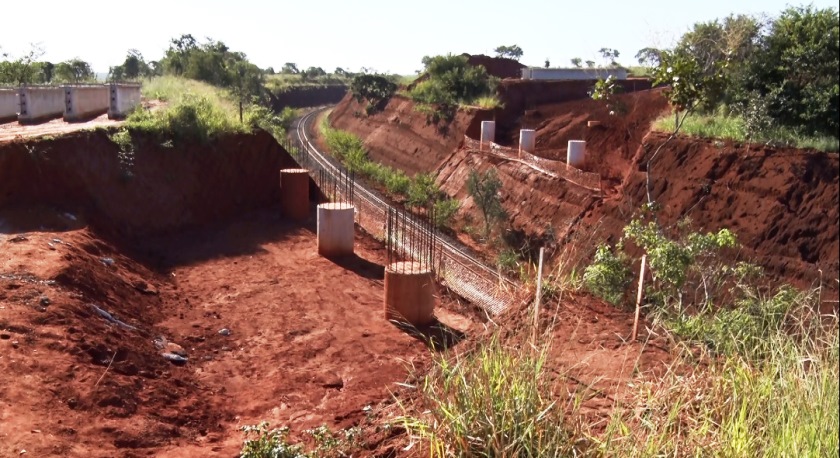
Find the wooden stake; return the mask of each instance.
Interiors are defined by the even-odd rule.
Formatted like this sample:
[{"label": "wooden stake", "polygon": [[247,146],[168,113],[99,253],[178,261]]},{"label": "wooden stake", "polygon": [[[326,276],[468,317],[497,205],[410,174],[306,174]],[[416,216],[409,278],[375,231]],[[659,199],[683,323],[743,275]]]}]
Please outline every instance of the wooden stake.
[{"label": "wooden stake", "polygon": [[541,303],[543,262],[544,256],[544,247],[541,247],[539,253],[539,260],[537,276],[537,288],[535,301],[534,322],[534,345],[536,342],[536,337],[538,333],[539,313],[540,303]]},{"label": "wooden stake", "polygon": [[639,278],[637,296],[633,328],[631,337],[631,341],[635,341],[637,337],[638,325],[640,313],[640,309],[643,293],[643,288],[646,265],[646,255],[643,255],[641,262],[640,274]]}]

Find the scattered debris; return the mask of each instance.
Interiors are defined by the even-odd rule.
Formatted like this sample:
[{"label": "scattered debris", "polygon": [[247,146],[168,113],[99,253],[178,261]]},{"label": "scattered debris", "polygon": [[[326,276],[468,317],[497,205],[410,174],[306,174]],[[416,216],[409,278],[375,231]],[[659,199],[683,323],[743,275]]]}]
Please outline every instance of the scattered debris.
[{"label": "scattered debris", "polygon": [[46,296],[42,296],[39,301],[40,305],[45,307],[51,305],[51,300],[47,297]]},{"label": "scattered debris", "polygon": [[109,267],[114,265],[115,261],[113,258],[108,257],[99,258],[101,259],[99,260],[105,265]]},{"label": "scattered debris", "polygon": [[135,282],[133,286],[138,291],[144,294],[152,295],[156,295],[160,292],[153,286],[144,281],[140,280],[142,281]]},{"label": "scattered debris", "polygon": [[162,356],[167,360],[175,364],[179,365],[186,364],[187,361],[188,363],[188,358],[179,355],[174,353],[162,353]]},{"label": "scattered debris", "polygon": [[137,330],[137,328],[119,320],[103,309],[94,304],[89,304],[98,314],[107,320],[117,325],[126,329],[133,330]]},{"label": "scattered debris", "polygon": [[10,244],[11,243],[18,243],[22,242],[27,241],[29,240],[27,236],[22,234],[16,236],[9,239]]},{"label": "scattered debris", "polygon": [[223,328],[217,332],[221,335],[223,336],[227,336],[231,335],[231,331],[227,328]]}]

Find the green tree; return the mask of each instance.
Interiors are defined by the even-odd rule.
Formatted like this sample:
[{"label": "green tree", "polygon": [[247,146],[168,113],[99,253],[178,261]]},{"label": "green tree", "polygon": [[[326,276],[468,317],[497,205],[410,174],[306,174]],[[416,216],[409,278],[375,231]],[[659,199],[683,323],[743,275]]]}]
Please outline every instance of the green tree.
[{"label": "green tree", "polygon": [[285,63],[281,69],[281,73],[284,74],[296,74],[300,73],[299,69],[295,63]]},{"label": "green tree", "polygon": [[583,62],[581,58],[577,57],[573,58],[570,61],[573,66],[577,68],[582,68],[582,64]]},{"label": "green tree", "polygon": [[509,46],[500,46],[494,49],[497,57],[507,58],[515,60],[519,60],[524,54],[522,49],[517,45],[513,45]]},{"label": "green tree", "polygon": [[46,61],[41,64],[41,69],[43,82],[48,84],[51,83],[53,78],[55,65],[50,62]]},{"label": "green tree", "polygon": [[619,51],[611,48],[604,47],[599,50],[599,52],[604,60],[609,66],[614,67],[618,66],[617,59],[621,53]]},{"label": "green tree", "polygon": [[673,52],[690,56],[698,65],[700,71],[706,79],[720,74],[727,80],[726,85],[716,94],[706,94],[709,98],[707,105],[711,107],[721,104],[736,104],[745,97],[744,85],[749,75],[747,63],[756,55],[762,25],[755,18],[745,15],[731,15],[721,20],[709,21],[695,24],[690,31],[683,35]]},{"label": "green tree", "polygon": [[761,43],[761,52],[754,60],[749,70],[752,77],[747,84],[748,89],[755,90],[769,99],[768,113],[780,124],[805,132],[837,136],[840,126],[838,122],[838,105],[840,101],[840,80],[838,73],[840,46],[840,26],[838,22],[838,11],[832,8],[818,9],[809,6],[787,8],[771,25],[770,30]]},{"label": "green tree", "polygon": [[263,91],[264,74],[257,66],[244,60],[235,60],[229,66],[230,91],[238,99],[240,122],[243,121],[244,109],[245,104],[256,98],[261,98]]},{"label": "green tree", "polygon": [[89,63],[78,58],[74,58],[60,63],[55,66],[55,79],[63,82],[78,83],[89,81],[93,81],[95,79],[95,75]]},{"label": "green tree", "polygon": [[4,53],[1,57],[5,60],[0,63],[0,82],[4,82],[19,85],[33,83],[39,72],[37,61],[44,53],[44,49],[38,44],[31,44],[30,49],[27,53],[16,58],[9,60],[9,53]]},{"label": "green tree", "polygon": [[380,109],[385,101],[389,100],[397,88],[397,84],[384,75],[378,74],[367,74],[361,73],[354,76],[350,85],[350,91],[358,102],[366,101],[368,105],[367,111],[371,112]]},{"label": "green tree", "polygon": [[635,57],[640,65],[650,67],[656,67],[660,64],[661,60],[661,55],[662,51],[659,49],[650,47],[646,47],[638,51]]},{"label": "green tree", "polygon": [[467,186],[468,192],[481,212],[484,220],[484,238],[489,236],[493,223],[506,218],[506,214],[501,204],[499,194],[502,184],[494,167],[482,173],[475,170],[471,170],[467,181]]},{"label": "green tree", "polygon": [[445,56],[424,57],[422,61],[429,78],[416,85],[410,94],[414,100],[422,103],[454,106],[461,102],[468,103],[481,96],[490,94],[494,88],[494,82],[489,76],[483,66],[471,66],[466,57],[449,54]]}]

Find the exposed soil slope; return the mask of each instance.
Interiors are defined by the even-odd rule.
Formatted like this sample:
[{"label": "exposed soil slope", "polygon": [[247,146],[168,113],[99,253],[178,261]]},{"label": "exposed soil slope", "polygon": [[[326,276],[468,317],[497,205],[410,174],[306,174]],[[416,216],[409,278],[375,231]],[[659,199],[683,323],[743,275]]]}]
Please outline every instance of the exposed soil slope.
[{"label": "exposed soil slope", "polygon": [[82,216],[95,225],[128,236],[156,233],[190,225],[202,224],[275,202],[279,199],[278,170],[285,167],[296,167],[296,163],[269,134],[261,131],[255,134],[227,136],[211,144],[177,144],[167,147],[152,139],[135,139],[134,153],[121,153],[105,131],[97,130],[34,142],[13,142],[0,146],[0,207],[48,204]]},{"label": "exposed soil slope", "polygon": [[[820,269],[830,297],[837,296],[838,256],[838,192],[840,177],[838,155],[784,148],[775,148],[680,137],[665,146],[652,166],[652,198],[663,206],[661,223],[671,225],[684,216],[693,219],[695,230],[710,231],[726,227],[735,231],[745,249],[736,254],[739,259],[754,261],[768,268],[771,275],[805,288],[819,283]],[[524,127],[537,129],[537,156],[564,161],[568,139],[587,140],[587,170],[601,174],[603,193],[593,192],[561,179],[554,179],[524,165],[460,148],[438,168],[438,182],[445,192],[462,200],[462,215],[470,215],[464,223],[476,227],[481,219],[466,191],[465,181],[471,171],[496,167],[504,184],[501,195],[515,238],[525,249],[545,245],[574,259],[585,259],[597,243],[607,240],[617,241],[624,227],[647,200],[645,168],[649,156],[668,137],[663,134],[648,134],[651,122],[669,107],[658,89],[622,95],[626,112],[611,116],[603,105],[589,99],[542,105],[524,112],[511,131]],[[519,137],[507,133],[498,142],[516,146]],[[587,128],[587,121],[598,121],[602,124]]]},{"label": "exposed soil slope", "polygon": [[[794,281],[801,286],[817,286],[822,269],[825,285],[836,294],[840,251],[840,156],[833,154],[785,148],[775,148],[681,137],[668,144],[652,163],[652,198],[662,204],[661,223],[668,225],[688,216],[699,230],[713,230],[726,227],[735,231],[746,250],[740,256],[754,259],[781,278]],[[642,171],[655,149],[668,138],[663,134],[652,134],[645,138],[645,143],[624,181],[622,200],[637,207],[646,201],[645,175]],[[594,212],[592,216],[615,214],[609,202]]]},{"label": "exposed soil slope", "polygon": [[462,143],[464,134],[469,132],[472,137],[480,133],[480,119],[489,119],[493,115],[488,111],[459,111],[451,123],[434,123],[426,114],[416,111],[414,102],[401,96],[393,96],[382,111],[371,116],[365,115],[365,107],[348,94],[335,108],[330,115],[331,125],[336,128],[350,131],[363,139],[373,160],[402,170],[412,175],[419,172],[435,170]]}]

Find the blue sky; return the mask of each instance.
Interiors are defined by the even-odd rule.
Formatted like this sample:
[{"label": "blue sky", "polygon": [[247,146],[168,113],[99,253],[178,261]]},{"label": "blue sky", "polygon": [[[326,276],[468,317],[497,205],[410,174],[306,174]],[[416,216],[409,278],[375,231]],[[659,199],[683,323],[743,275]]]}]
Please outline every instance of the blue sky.
[{"label": "blue sky", "polygon": [[[379,0],[256,1],[184,0],[121,2],[98,0],[75,2],[44,0],[38,2],[6,1],[0,7],[0,50],[15,55],[25,53],[32,43],[39,43],[47,51],[43,58],[55,62],[77,57],[90,61],[97,72],[107,72],[109,66],[122,63],[128,48],[138,49],[149,61],[161,58],[171,39],[187,32],[202,40],[207,36],[225,42],[231,49],[244,52],[256,65],[278,69],[286,62],[295,62],[299,67],[320,66],[329,72],[339,66],[355,72],[364,66],[381,71],[409,74],[421,68],[422,56],[450,53],[491,54],[495,46],[517,44],[524,50],[523,64],[542,66],[547,57],[554,66],[566,66],[574,56],[601,62],[596,50],[606,46],[621,51],[619,62],[634,65],[636,51],[647,46],[668,47],[694,23],[738,13],[776,15],[792,3],[784,0],[580,1],[544,0],[493,1],[453,0],[391,1]],[[821,0],[811,3],[818,8],[837,7],[837,0]]]}]

